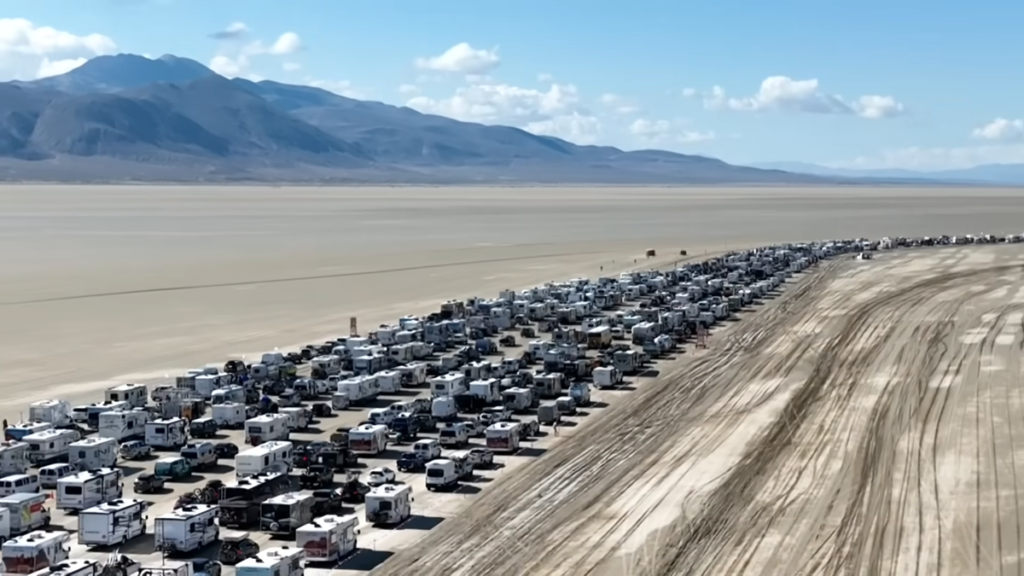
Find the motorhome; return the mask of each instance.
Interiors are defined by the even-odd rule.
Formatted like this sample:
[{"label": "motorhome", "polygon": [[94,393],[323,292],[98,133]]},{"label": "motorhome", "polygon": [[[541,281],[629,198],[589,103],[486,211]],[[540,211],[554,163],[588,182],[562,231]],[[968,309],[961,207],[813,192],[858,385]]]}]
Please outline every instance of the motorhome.
[{"label": "motorhome", "polygon": [[254,446],[258,446],[262,443],[273,441],[284,441],[288,439],[290,428],[289,426],[291,421],[287,415],[281,414],[264,414],[247,420],[244,425],[246,443]]},{"label": "motorhome", "polygon": [[242,561],[235,566],[235,576],[304,576],[303,560],[305,553],[301,547],[295,548],[282,547],[262,550],[253,557]]},{"label": "motorhome", "polygon": [[69,444],[69,464],[80,470],[87,470],[108,467],[112,467],[116,464],[118,455],[118,444],[115,439],[102,437],[90,437]]},{"label": "motorhome", "polygon": [[69,403],[64,400],[51,399],[34,402],[29,405],[29,421],[43,422],[51,424],[55,427],[65,427],[69,426],[73,423],[71,407]]},{"label": "motorhome", "polygon": [[289,477],[285,471],[258,474],[228,482],[221,489],[218,516],[220,525],[225,527],[244,528],[254,524],[258,521],[260,504],[270,498],[288,492],[290,488]]},{"label": "motorhome", "polygon": [[5,440],[10,441],[23,441],[26,436],[53,429],[54,425],[48,422],[38,421],[31,421],[12,424],[4,429]]},{"label": "motorhome", "polygon": [[496,422],[488,427],[485,432],[486,444],[487,448],[495,452],[501,452],[514,453],[520,448],[521,427],[520,423],[516,422]]},{"label": "motorhome", "polygon": [[314,517],[314,510],[316,499],[312,493],[292,492],[273,497],[264,501],[260,506],[261,530],[270,534],[294,536],[298,528],[310,522]]},{"label": "motorhome", "polygon": [[388,448],[388,429],[386,425],[370,424],[363,424],[351,429],[348,434],[349,448],[352,452],[367,454],[379,454]]},{"label": "motorhome", "polygon": [[212,417],[217,424],[219,428],[242,428],[247,418],[247,407],[244,403],[228,402],[212,406]]},{"label": "motorhome", "polygon": [[29,445],[28,458],[33,465],[40,466],[56,462],[67,461],[68,457],[69,446],[80,438],[78,431],[63,429],[51,429],[24,436],[21,440]]},{"label": "motorhome", "polygon": [[78,527],[78,544],[94,547],[99,546],[123,545],[130,540],[145,533],[146,518],[144,514],[149,504],[141,500],[129,499],[117,499],[82,511],[79,516]]},{"label": "motorhome", "polygon": [[292,431],[306,431],[309,427],[309,419],[306,408],[302,406],[296,406],[292,407],[279,408],[279,414],[285,415],[288,419],[287,427]]},{"label": "motorhome", "polygon": [[296,533],[296,546],[304,550],[307,562],[317,563],[326,562],[337,563],[357,550],[357,539],[359,519],[355,514],[343,516],[329,515],[313,519],[310,523],[299,528]]},{"label": "motorhome", "polygon": [[144,408],[148,401],[148,388],[143,384],[136,384],[130,383],[108,388],[105,392],[105,400],[109,402],[127,402],[131,408]]},{"label": "motorhome", "polygon": [[595,367],[592,373],[593,380],[596,386],[601,389],[610,389],[623,383],[623,376],[620,370],[613,367]]},{"label": "motorhome", "polygon": [[181,450],[180,455],[187,460],[192,470],[203,470],[211,466],[216,465],[218,459],[212,442],[205,441],[186,444]]},{"label": "motorhome", "polygon": [[0,476],[25,473],[30,463],[28,457],[29,444],[15,441],[5,441],[0,443]]},{"label": "motorhome", "polygon": [[0,551],[6,573],[27,574],[60,564],[69,558],[69,548],[66,544],[70,539],[70,533],[63,531],[56,531],[50,532],[34,531],[4,542]]},{"label": "motorhome", "polygon": [[430,380],[430,388],[432,396],[436,397],[449,396],[454,396],[467,392],[466,377],[462,374],[446,374]]},{"label": "motorhome", "polygon": [[210,404],[215,406],[227,403],[245,403],[246,399],[245,389],[241,386],[235,385],[230,385],[214,390],[211,395]]},{"label": "motorhome", "polygon": [[194,552],[217,540],[219,533],[219,529],[215,521],[217,514],[217,505],[191,504],[182,507],[156,517],[154,525],[154,541],[156,550],[169,554],[185,554]]},{"label": "motorhome", "polygon": [[100,403],[95,403],[76,407],[72,409],[72,418],[80,424],[89,426],[95,430],[98,426],[98,416],[103,412],[120,410],[124,411],[133,409],[129,402],[121,401],[105,401]]},{"label": "motorhome", "polygon": [[188,439],[187,435],[188,423],[185,419],[177,417],[149,421],[145,426],[145,443],[154,448],[159,448],[179,450],[186,444]]},{"label": "motorhome", "polygon": [[144,440],[146,424],[150,419],[149,411],[142,410],[131,410],[129,411],[113,411],[101,413],[98,417],[98,436],[102,438],[110,438],[118,442],[123,442],[133,440]]},{"label": "motorhome", "polygon": [[56,507],[61,510],[83,510],[113,500],[121,498],[123,491],[123,478],[121,470],[110,468],[99,469],[81,472],[59,479],[57,483]]},{"label": "motorhome", "polygon": [[[29,573],[27,576],[102,576],[104,571],[104,562],[93,559],[69,559],[61,562],[38,571]],[[139,571],[129,572],[126,574],[134,574]]]},{"label": "motorhome", "polygon": [[10,533],[14,535],[27,533],[50,524],[51,516],[50,510],[46,508],[47,494],[39,493],[16,493],[0,499],[0,507],[9,512]]},{"label": "motorhome", "polygon": [[372,489],[365,497],[365,518],[368,523],[376,525],[399,525],[411,517],[412,487],[407,484],[386,484]]},{"label": "motorhome", "polygon": [[427,489],[433,491],[451,489],[458,485],[460,476],[455,462],[449,459],[439,458],[426,463],[425,484]]},{"label": "motorhome", "polygon": [[285,441],[270,441],[244,451],[235,456],[235,468],[236,476],[240,478],[265,472],[276,471],[290,472],[293,468],[292,464],[293,446],[291,442]]}]

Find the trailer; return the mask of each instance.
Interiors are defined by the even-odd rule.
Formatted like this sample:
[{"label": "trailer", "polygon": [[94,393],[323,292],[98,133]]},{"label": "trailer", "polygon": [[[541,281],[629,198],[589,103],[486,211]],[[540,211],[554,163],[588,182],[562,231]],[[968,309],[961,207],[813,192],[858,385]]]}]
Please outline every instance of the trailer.
[{"label": "trailer", "polygon": [[28,443],[13,441],[0,442],[0,476],[4,476],[18,474],[24,474],[28,468],[30,463],[28,456],[29,447]]},{"label": "trailer", "polygon": [[217,505],[193,504],[184,506],[155,518],[154,529],[155,550],[170,554],[187,554],[192,553],[216,541],[219,535],[219,528],[215,521],[217,514]]},{"label": "trailer", "polygon": [[316,563],[327,562],[336,563],[358,550],[357,539],[359,519],[355,514],[343,516],[329,515],[313,519],[310,523],[299,528],[296,533],[296,546],[304,550],[307,562]]},{"label": "trailer", "polygon": [[406,484],[397,485],[389,484],[374,488],[365,495],[365,517],[368,524],[394,526],[402,523],[411,517],[411,486]]},{"label": "trailer", "polygon": [[34,402],[29,407],[29,420],[32,421],[48,423],[57,428],[67,427],[73,425],[72,413],[70,404],[64,400],[51,399]]},{"label": "trailer", "polygon": [[119,411],[102,412],[98,417],[98,436],[102,438],[109,438],[119,442],[145,439],[145,428],[150,419],[149,411],[141,410]]},{"label": "trailer", "polygon": [[244,425],[246,443],[255,446],[268,442],[277,441],[287,441],[289,437],[291,419],[286,414],[263,414],[246,421]]},{"label": "trailer", "polygon": [[22,437],[22,441],[29,445],[28,458],[33,465],[38,467],[57,462],[67,462],[69,455],[69,448],[71,444],[79,439],[80,435],[77,431],[62,429],[50,429]]},{"label": "trailer", "polygon": [[267,472],[290,472],[293,468],[292,460],[293,454],[293,443],[286,441],[271,441],[238,453],[235,457],[235,469],[236,477],[241,478]]},{"label": "trailer", "polygon": [[83,510],[79,516],[78,533],[78,544],[92,547],[101,546],[124,545],[130,540],[145,533],[146,518],[144,514],[148,507],[148,503],[140,500],[130,499],[118,499]]},{"label": "trailer", "polygon": [[518,422],[496,422],[488,427],[485,432],[486,442],[487,448],[495,452],[515,453],[520,448],[521,426]]},{"label": "trailer", "polygon": [[25,534],[31,531],[48,526],[51,520],[51,512],[45,507],[49,495],[42,493],[15,493],[0,499],[0,507],[7,512],[11,535]]},{"label": "trailer", "polygon": [[143,408],[147,405],[148,399],[148,390],[145,384],[138,384],[130,383],[108,388],[105,392],[105,400],[109,402],[126,402],[132,408]]},{"label": "trailer", "polygon": [[279,495],[266,500],[260,505],[261,531],[271,534],[293,537],[299,528],[313,520],[316,499],[312,493],[293,492]]},{"label": "trailer", "polygon": [[212,418],[217,424],[219,428],[242,428],[247,419],[247,406],[243,403],[227,402],[212,406]]},{"label": "trailer", "polygon": [[160,419],[147,422],[145,426],[145,443],[154,448],[161,448],[179,450],[187,443],[188,422],[184,419],[179,417]]},{"label": "trailer", "polygon": [[304,570],[302,562],[305,555],[303,548],[271,548],[258,552],[254,557],[244,560],[236,565],[235,570],[236,576],[303,576]]},{"label": "trailer", "polygon": [[45,569],[60,564],[68,559],[70,551],[66,545],[70,538],[69,533],[64,531],[45,532],[41,531],[34,531],[5,542],[0,549],[4,566],[4,572],[9,573],[25,574]]},{"label": "trailer", "polygon": [[57,494],[56,507],[60,510],[66,511],[73,510],[84,510],[100,504],[121,498],[123,493],[123,476],[121,470],[112,468],[103,468],[95,470],[85,471],[62,478],[57,481]]},{"label": "trailer", "polygon": [[349,443],[348,447],[352,452],[368,454],[379,454],[388,448],[388,429],[386,425],[362,424],[350,430],[348,434]]},{"label": "trailer", "polygon": [[118,443],[114,438],[90,437],[69,444],[69,464],[81,471],[108,467],[112,467],[116,464],[118,455]]}]

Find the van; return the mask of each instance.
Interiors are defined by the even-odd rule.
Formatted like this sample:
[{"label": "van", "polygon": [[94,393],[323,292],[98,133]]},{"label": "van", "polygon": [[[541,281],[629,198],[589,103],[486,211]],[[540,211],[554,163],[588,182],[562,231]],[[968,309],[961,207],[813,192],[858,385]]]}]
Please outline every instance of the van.
[{"label": "van", "polygon": [[55,489],[59,479],[75,473],[76,469],[68,463],[58,463],[45,466],[39,470],[39,478],[40,486],[45,489]]},{"label": "van", "polygon": [[8,496],[15,493],[34,493],[39,492],[40,486],[40,481],[37,475],[20,474],[10,476],[0,479],[0,496]]},{"label": "van", "polygon": [[425,484],[427,489],[431,491],[455,488],[459,483],[459,475],[457,470],[456,463],[448,459],[435,459],[426,464]]},{"label": "van", "polygon": [[434,439],[423,439],[416,441],[413,445],[413,453],[423,458],[424,460],[429,461],[440,457],[442,452],[441,447],[438,441]]}]

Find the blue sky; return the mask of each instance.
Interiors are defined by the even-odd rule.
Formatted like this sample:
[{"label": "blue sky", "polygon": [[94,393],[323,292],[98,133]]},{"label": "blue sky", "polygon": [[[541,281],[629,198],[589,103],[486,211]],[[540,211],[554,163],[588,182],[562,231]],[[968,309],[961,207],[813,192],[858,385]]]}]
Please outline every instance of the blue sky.
[{"label": "blue sky", "polygon": [[[167,53],[193,58],[226,74],[318,85],[341,93],[489,123],[509,124],[579,142],[704,154],[737,163],[801,161],[840,166],[943,169],[993,162],[1024,162],[1024,120],[1019,55],[1012,48],[1024,11],[1024,3],[901,0],[846,3],[813,1],[743,2],[520,0],[513,2],[357,0],[45,0],[8,2],[0,26],[0,73],[6,78],[29,78],[66,69],[82,58],[113,51],[155,55]],[[230,29],[225,41],[210,36]]]}]

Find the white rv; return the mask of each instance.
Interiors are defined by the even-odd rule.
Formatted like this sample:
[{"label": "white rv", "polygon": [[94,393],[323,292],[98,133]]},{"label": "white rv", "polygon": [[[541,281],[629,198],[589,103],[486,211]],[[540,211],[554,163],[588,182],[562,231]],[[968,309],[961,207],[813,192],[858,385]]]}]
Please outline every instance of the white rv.
[{"label": "white rv", "polygon": [[105,400],[111,402],[127,402],[131,408],[144,408],[148,401],[148,392],[147,387],[143,384],[133,384],[129,383],[109,388],[105,391]]},{"label": "white rv", "polygon": [[123,492],[122,473],[119,469],[101,468],[102,469],[81,472],[59,479],[57,483],[57,498],[56,507],[61,510],[84,510],[100,504],[121,498]]},{"label": "white rv", "polygon": [[349,430],[349,449],[358,453],[379,454],[387,449],[388,441],[388,429],[386,425],[363,424]]},{"label": "white rv", "polygon": [[156,517],[154,527],[155,549],[168,554],[181,553],[191,553],[217,540],[219,535],[219,528],[215,522],[217,514],[217,505],[192,504]]},{"label": "white rv", "polygon": [[145,443],[154,448],[163,448],[179,450],[187,443],[187,435],[188,423],[185,419],[179,417],[160,419],[145,423]]},{"label": "white rv", "polygon": [[150,419],[150,413],[144,410],[131,410],[129,411],[113,411],[101,413],[98,417],[98,436],[102,438],[110,438],[118,442],[123,442],[131,440],[144,440],[146,424]]},{"label": "white rv", "polygon": [[309,419],[306,412],[308,410],[300,405],[295,407],[285,407],[279,409],[279,414],[283,414],[289,418],[288,426],[291,431],[306,431],[309,427]]},{"label": "white rv", "polygon": [[398,485],[389,484],[373,488],[365,497],[365,507],[366,521],[371,524],[378,525],[398,525],[411,517],[411,486],[406,484]]},{"label": "white rv", "polygon": [[69,463],[79,470],[88,470],[108,467],[112,467],[117,463],[118,449],[118,443],[114,438],[90,437],[69,444]]},{"label": "white rv", "polygon": [[23,474],[29,466],[29,462],[28,455],[29,445],[23,442],[9,441],[0,442],[0,476],[15,474]]},{"label": "white rv", "polygon": [[21,440],[29,445],[28,458],[33,465],[40,466],[61,461],[67,461],[69,446],[80,438],[79,433],[73,430],[59,429],[51,429],[24,436]]},{"label": "white rv", "polygon": [[359,519],[355,514],[343,516],[330,515],[316,518],[309,523],[299,528],[296,533],[296,546],[304,550],[307,562],[338,562],[356,550]]},{"label": "white rv", "polygon": [[28,576],[102,576],[104,565],[101,561],[86,559],[69,559],[35,572],[29,573]]},{"label": "white rv", "polygon": [[42,400],[30,404],[29,409],[29,421],[45,422],[51,424],[55,427],[62,427],[69,426],[72,422],[71,406],[67,401],[61,400]]},{"label": "white rv", "polygon": [[231,428],[241,428],[244,424],[247,418],[247,405],[240,403],[228,402],[212,406],[212,417],[219,427],[224,429]]},{"label": "white rv", "polygon": [[236,576],[303,576],[304,572],[303,563],[304,553],[302,548],[270,548],[260,551],[255,557],[244,560],[236,565],[235,572]]},{"label": "white rv", "polygon": [[11,424],[4,429],[5,440],[9,441],[14,440],[23,441],[26,436],[53,429],[54,425],[48,422],[38,421],[30,421],[28,422],[22,422]]},{"label": "white rv", "polygon": [[312,493],[293,492],[275,496],[260,503],[260,529],[264,532],[279,535],[293,536],[300,527],[311,521],[314,517],[314,508],[316,501]]},{"label": "white rv", "polygon": [[264,442],[280,440],[287,440],[289,436],[289,429],[290,419],[287,415],[281,414],[264,414],[248,420],[244,424],[246,443],[256,446]]},{"label": "white rv", "polygon": [[230,385],[213,391],[211,395],[210,403],[214,406],[230,402],[237,403],[244,403],[246,399],[245,389],[241,386],[235,385]]},{"label": "white rv", "polygon": [[236,476],[240,478],[268,471],[281,471],[290,472],[292,468],[292,460],[293,446],[291,442],[283,441],[270,441],[241,452],[235,456],[235,468]]},{"label": "white rv", "polygon": [[78,544],[89,546],[107,546],[123,544],[132,539],[145,533],[146,518],[144,513],[149,505],[144,501],[131,499],[111,501],[82,511],[79,516],[78,531]]},{"label": "white rv", "polygon": [[45,569],[65,561],[69,556],[69,548],[65,545],[70,539],[69,533],[64,531],[45,532],[41,531],[34,531],[5,542],[0,549],[4,566],[4,572],[25,574]]}]

